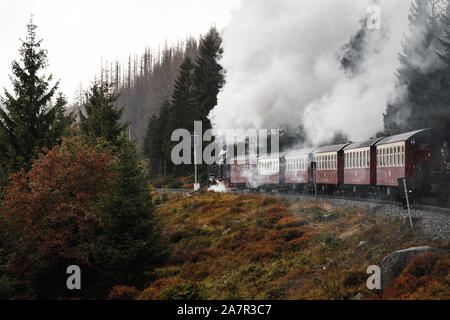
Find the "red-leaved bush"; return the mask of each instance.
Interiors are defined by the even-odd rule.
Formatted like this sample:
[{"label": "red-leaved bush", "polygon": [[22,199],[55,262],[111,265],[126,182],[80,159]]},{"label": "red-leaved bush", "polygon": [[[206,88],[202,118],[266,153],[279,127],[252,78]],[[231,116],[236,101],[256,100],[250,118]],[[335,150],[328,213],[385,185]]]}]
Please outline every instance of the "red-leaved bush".
[{"label": "red-leaved bush", "polygon": [[134,300],[138,295],[140,293],[136,288],[122,285],[117,285],[112,288],[107,298],[107,300]]},{"label": "red-leaved bush", "polygon": [[[67,267],[67,263],[89,265],[89,252],[94,231],[99,222],[96,211],[99,201],[107,192],[107,180],[112,173],[108,166],[111,155],[99,147],[88,145],[79,137],[62,140],[62,144],[39,156],[28,173],[22,171],[10,177],[11,184],[6,190],[3,203],[3,211],[0,217],[6,229],[9,247],[13,253],[8,271],[16,289],[27,289],[19,294],[23,297],[32,297],[34,293],[29,290],[31,284],[39,286],[36,281],[48,281],[55,278],[54,273],[64,272],[63,266]],[[45,286],[51,286],[48,282]]]}]

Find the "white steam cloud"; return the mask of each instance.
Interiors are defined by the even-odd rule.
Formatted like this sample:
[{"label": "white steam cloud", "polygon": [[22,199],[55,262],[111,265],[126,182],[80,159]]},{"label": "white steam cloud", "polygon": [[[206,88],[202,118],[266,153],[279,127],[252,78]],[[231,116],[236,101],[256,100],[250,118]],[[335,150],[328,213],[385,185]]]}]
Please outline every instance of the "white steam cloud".
[{"label": "white steam cloud", "polygon": [[[328,139],[338,132],[342,132],[354,140],[369,138],[382,128],[386,104],[395,87],[395,72],[399,64],[398,59],[404,34],[408,34],[408,16],[411,0],[300,0],[245,0],[224,32],[223,38],[224,54],[221,62],[227,72],[227,84],[218,97],[218,104],[209,115],[214,128],[275,128],[285,125],[295,128],[303,124],[311,143],[316,144]],[[343,46],[364,26],[360,21],[366,17],[367,7],[375,4],[381,8],[381,30],[368,30],[365,44],[363,48],[365,57],[358,67],[358,72],[350,76],[342,67],[340,61]]]}]

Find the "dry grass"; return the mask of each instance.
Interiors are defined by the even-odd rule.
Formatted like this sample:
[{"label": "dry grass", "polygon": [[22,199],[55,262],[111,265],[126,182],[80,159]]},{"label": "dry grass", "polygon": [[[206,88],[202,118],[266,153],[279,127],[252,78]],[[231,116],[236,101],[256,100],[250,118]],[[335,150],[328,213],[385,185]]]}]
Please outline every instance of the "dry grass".
[{"label": "dry grass", "polygon": [[[393,251],[413,246],[428,245],[439,247],[448,247],[448,243],[437,243],[424,238],[419,231],[413,234],[405,223],[388,218],[371,216],[360,210],[345,210],[324,202],[318,209],[313,202],[293,202],[272,197],[253,195],[242,195],[203,193],[190,196],[175,196],[158,200],[157,213],[164,225],[164,234],[172,249],[172,256],[167,265],[156,271],[157,280],[141,293],[140,299],[200,298],[205,299],[350,299],[360,291],[365,297],[380,298],[366,289],[365,283],[368,276],[365,272],[369,265],[379,264],[384,256]],[[434,280],[431,274],[432,286],[442,288],[442,277]],[[427,298],[433,298],[431,291],[426,289],[419,289],[427,292]]]}]

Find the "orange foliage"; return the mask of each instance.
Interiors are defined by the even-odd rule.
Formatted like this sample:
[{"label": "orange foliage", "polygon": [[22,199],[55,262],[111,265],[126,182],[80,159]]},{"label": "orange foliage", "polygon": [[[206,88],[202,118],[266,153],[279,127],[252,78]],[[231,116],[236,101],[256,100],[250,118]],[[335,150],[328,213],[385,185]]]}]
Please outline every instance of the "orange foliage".
[{"label": "orange foliage", "polygon": [[440,256],[432,253],[427,253],[426,255],[415,257],[408,265],[402,273],[386,291],[381,297],[381,299],[443,299],[447,300],[450,299],[450,253],[444,256]]},{"label": "orange foliage", "polygon": [[11,236],[11,240],[8,244],[15,253],[8,271],[15,280],[15,284],[26,286],[34,274],[41,268],[46,268],[50,262],[54,267],[61,261],[70,261],[74,263],[89,264],[89,248],[94,235],[94,230],[100,221],[95,213],[100,199],[108,190],[106,182],[112,173],[108,166],[111,157],[109,153],[97,149],[84,143],[80,137],[75,137],[70,139],[64,139],[61,145],[51,150],[45,155],[41,154],[28,173],[22,171],[11,176],[11,184],[6,190],[3,203],[2,219],[8,227],[8,231]]},{"label": "orange foliage", "polygon": [[117,285],[112,288],[107,298],[107,300],[133,300],[138,296],[139,292],[136,288],[127,286],[119,285]]}]

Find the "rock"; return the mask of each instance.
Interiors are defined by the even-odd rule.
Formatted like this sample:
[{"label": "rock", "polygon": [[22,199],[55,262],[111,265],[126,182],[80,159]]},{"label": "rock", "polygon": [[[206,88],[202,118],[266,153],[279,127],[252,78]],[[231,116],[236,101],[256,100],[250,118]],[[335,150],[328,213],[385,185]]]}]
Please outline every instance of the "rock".
[{"label": "rock", "polygon": [[362,241],[358,244],[358,248],[359,247],[363,246],[367,244],[367,241]]},{"label": "rock", "polygon": [[229,228],[225,230],[224,230],[222,234],[224,235],[228,234],[229,230],[230,231],[232,230]]},{"label": "rock", "polygon": [[362,300],[364,298],[363,294],[359,292],[360,293],[358,293],[352,298],[350,299],[353,300]]},{"label": "rock", "polygon": [[384,257],[381,263],[381,280],[383,289],[387,288],[393,281],[396,277],[400,275],[412,259],[418,256],[421,256],[429,252],[439,254],[443,254],[447,252],[444,250],[432,248],[432,247],[425,246],[423,247],[414,247],[394,252]]}]

